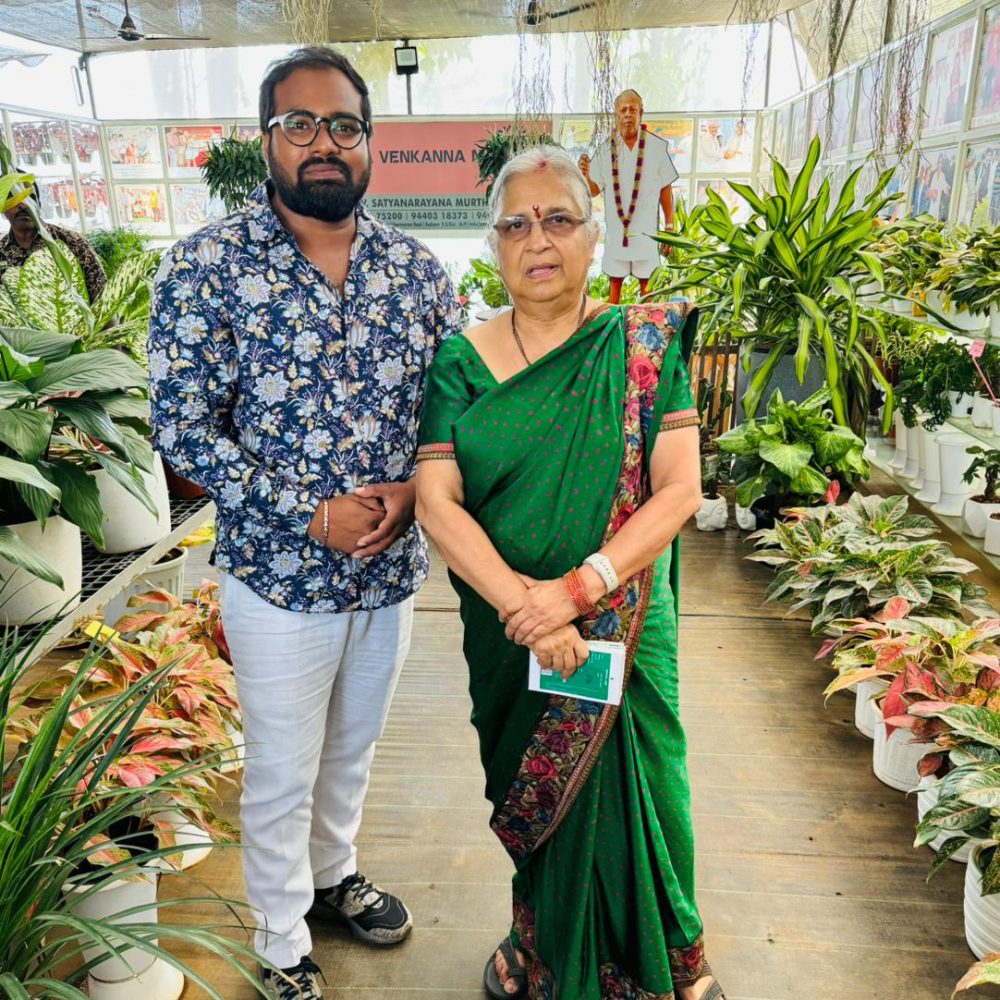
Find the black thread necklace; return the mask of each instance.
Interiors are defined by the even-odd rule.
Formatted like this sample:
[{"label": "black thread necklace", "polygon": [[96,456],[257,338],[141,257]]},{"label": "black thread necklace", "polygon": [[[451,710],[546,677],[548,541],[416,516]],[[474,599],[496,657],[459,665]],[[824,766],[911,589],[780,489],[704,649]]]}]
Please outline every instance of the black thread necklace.
[{"label": "black thread necklace", "polygon": [[[515,317],[515,309],[511,309],[511,324],[513,337],[526,366],[530,366],[531,362],[527,355],[521,338],[516,328]],[[586,293],[584,294],[582,300],[577,322],[576,329],[579,329],[582,323],[587,301]]]}]

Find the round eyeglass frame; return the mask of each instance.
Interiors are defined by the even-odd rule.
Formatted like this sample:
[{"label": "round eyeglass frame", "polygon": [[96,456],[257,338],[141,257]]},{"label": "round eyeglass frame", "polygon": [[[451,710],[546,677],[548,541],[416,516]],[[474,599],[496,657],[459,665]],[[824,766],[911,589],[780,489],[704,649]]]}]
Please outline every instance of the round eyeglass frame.
[{"label": "round eyeglass frame", "polygon": [[[320,116],[306,110],[293,109],[283,114],[272,117],[267,124],[268,131],[277,124],[281,126],[282,134],[289,143],[300,148],[308,147],[316,140],[321,126],[325,124],[332,142],[339,148],[343,150],[353,149],[360,145],[362,138],[371,138],[372,126],[370,122],[347,113],[331,116]],[[293,116],[312,120],[314,127],[313,135],[305,142],[299,142],[285,130],[285,121]],[[335,134],[333,126],[337,121],[349,121],[362,127],[355,142],[347,144]]]}]

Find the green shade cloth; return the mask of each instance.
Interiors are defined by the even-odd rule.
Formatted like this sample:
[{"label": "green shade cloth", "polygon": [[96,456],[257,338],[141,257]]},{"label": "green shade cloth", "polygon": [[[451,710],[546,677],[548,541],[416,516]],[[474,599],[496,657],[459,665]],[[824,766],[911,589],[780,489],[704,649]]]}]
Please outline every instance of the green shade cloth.
[{"label": "green shade cloth", "polygon": [[[607,596],[581,625],[583,637],[626,642],[628,656],[627,686],[620,708],[527,690],[528,650],[507,641],[496,611],[454,573],[450,576],[460,599],[473,712],[493,816],[491,825],[515,862],[513,939],[526,954],[530,997],[566,1000],[659,1000],[703,974],[701,923],[694,901],[694,863],[684,734],[678,717],[676,572],[677,542],[653,565]],[[555,350],[499,385],[466,336],[446,340],[428,376],[420,440],[423,455],[453,451],[463,478],[465,505],[511,568],[541,580],[560,577],[607,541],[649,495],[648,462],[658,431],[676,416],[696,420],[682,345],[695,321],[685,302],[661,306],[605,308]]]}]

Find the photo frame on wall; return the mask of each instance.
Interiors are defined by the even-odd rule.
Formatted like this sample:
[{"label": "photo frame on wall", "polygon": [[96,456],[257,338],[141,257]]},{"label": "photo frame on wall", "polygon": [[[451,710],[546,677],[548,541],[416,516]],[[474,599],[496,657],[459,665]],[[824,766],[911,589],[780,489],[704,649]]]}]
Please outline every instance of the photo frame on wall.
[{"label": "photo frame on wall", "polygon": [[746,175],[753,167],[753,132],[748,120],[737,116],[700,118],[698,122],[697,157],[697,170],[699,174],[730,173],[740,173]]},{"label": "photo frame on wall", "polygon": [[[897,48],[889,55],[887,78],[891,83],[888,89],[888,101],[885,136],[895,139],[903,132],[910,136],[914,135],[922,119],[921,100],[921,86],[923,79],[926,50],[926,39],[922,37],[913,50],[907,54],[910,69],[905,73],[898,65],[904,54],[902,48]],[[904,86],[904,76],[909,86]]]},{"label": "photo frame on wall", "polygon": [[210,222],[225,217],[227,213],[224,203],[220,199],[211,197],[207,185],[200,183],[183,183],[171,185],[170,192],[174,232],[179,235],[188,235]]},{"label": "photo frame on wall", "polygon": [[955,185],[958,150],[954,145],[926,149],[918,151],[913,181],[911,203],[913,215],[928,214],[945,222],[950,216],[952,197]]},{"label": "photo frame on wall", "polygon": [[[697,204],[707,203],[708,199],[707,189],[711,188],[719,195],[729,208],[734,222],[740,223],[746,221],[750,215],[750,209],[746,202],[733,191],[728,181],[724,179],[703,179],[697,181],[696,195],[695,200]],[[745,184],[750,183],[750,178],[733,178]]]},{"label": "photo frame on wall", "polygon": [[931,40],[924,100],[923,134],[934,134],[960,127],[964,117],[965,105],[974,58],[974,46],[976,30],[976,18],[969,19],[934,33]]},{"label": "photo frame on wall", "polygon": [[977,78],[972,120],[974,126],[980,126],[1000,121],[1000,3],[985,10],[984,30],[979,52]]},{"label": "photo frame on wall", "polygon": [[694,124],[693,118],[649,118],[645,123],[649,132],[664,140],[668,147],[668,152],[679,174],[684,175],[691,173]]},{"label": "photo frame on wall", "polygon": [[132,185],[115,185],[115,195],[119,224],[133,227],[141,232],[151,235],[169,235],[171,230],[168,214],[166,186],[162,184],[136,184]]},{"label": "photo frame on wall", "polygon": [[955,218],[957,222],[976,227],[997,226],[1000,222],[1000,138],[967,145],[962,166],[962,176],[958,203]]},{"label": "photo frame on wall", "polygon": [[105,128],[110,169],[112,179],[125,180],[160,178],[164,172],[158,128],[151,125],[109,123]]},{"label": "photo frame on wall", "polygon": [[844,75],[835,81],[833,90],[832,119],[830,126],[830,138],[828,152],[832,154],[842,153],[847,150],[851,135],[851,123],[854,101],[855,74],[851,72]]},{"label": "photo frame on wall", "polygon": [[[776,113],[774,132],[773,147],[770,151],[778,160],[783,162],[787,157],[789,134],[790,107],[786,105],[778,109]],[[769,163],[766,157],[762,155],[762,163]]]},{"label": "photo frame on wall", "polygon": [[164,139],[168,176],[175,178],[199,178],[205,154],[210,145],[221,142],[225,134],[223,125],[169,125],[164,128]]}]

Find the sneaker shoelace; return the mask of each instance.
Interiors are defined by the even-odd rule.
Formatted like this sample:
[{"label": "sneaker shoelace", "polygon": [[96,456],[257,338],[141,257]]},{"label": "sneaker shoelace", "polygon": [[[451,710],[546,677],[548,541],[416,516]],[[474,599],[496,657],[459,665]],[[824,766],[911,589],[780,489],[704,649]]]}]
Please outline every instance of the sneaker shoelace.
[{"label": "sneaker shoelace", "polygon": [[319,967],[310,958],[306,958],[292,970],[284,970],[284,978],[280,978],[277,973],[272,973],[273,980],[278,989],[281,1000],[299,1000],[303,995],[310,996],[314,986],[310,978],[317,975],[325,979]]},{"label": "sneaker shoelace", "polygon": [[383,895],[382,891],[360,873],[357,873],[344,879],[341,886],[344,899],[349,893],[358,904],[365,908],[377,904]]}]

